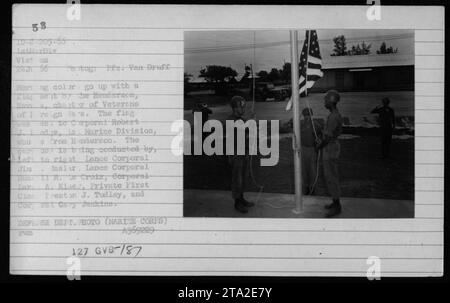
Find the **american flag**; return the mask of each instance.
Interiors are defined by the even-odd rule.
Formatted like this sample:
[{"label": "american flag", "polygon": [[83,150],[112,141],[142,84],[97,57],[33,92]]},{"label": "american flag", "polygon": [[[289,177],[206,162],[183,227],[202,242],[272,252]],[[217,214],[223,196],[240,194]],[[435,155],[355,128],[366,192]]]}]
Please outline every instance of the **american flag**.
[{"label": "american flag", "polygon": [[[322,62],[321,58],[319,45],[316,30],[307,30],[303,46],[300,57],[299,66],[299,71],[300,75],[299,82],[299,92],[301,97],[306,96],[308,89],[312,87],[317,80],[323,77],[322,66]],[[287,104],[286,110],[290,110],[292,106],[292,97]]]}]

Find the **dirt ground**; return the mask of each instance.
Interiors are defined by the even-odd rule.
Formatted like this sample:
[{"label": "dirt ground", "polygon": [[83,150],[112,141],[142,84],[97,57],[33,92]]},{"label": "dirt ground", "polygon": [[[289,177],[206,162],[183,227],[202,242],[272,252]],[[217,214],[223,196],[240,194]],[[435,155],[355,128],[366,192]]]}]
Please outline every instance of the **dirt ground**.
[{"label": "dirt ground", "polygon": [[[183,210],[184,217],[210,217],[235,218],[325,218],[327,211],[324,206],[330,203],[329,197],[319,196],[302,196],[302,210],[297,212],[297,207],[294,199],[294,195],[290,194],[255,192],[247,192],[246,197],[248,200],[254,202],[256,206],[249,208],[249,212],[244,214],[236,211],[233,206],[233,201],[229,191],[213,190],[202,190],[188,189],[183,192],[185,202]],[[361,198],[350,198],[346,197],[341,199],[342,213],[335,217],[341,219],[348,218],[352,219],[361,218],[414,218],[414,200],[396,200]]]}]

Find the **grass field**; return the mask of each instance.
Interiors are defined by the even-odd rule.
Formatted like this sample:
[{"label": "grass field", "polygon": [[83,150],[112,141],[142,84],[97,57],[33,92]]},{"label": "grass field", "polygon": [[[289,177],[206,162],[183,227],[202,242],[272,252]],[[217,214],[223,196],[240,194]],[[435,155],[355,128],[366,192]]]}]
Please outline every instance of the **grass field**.
[{"label": "grass field", "polygon": [[[376,128],[353,125],[344,128],[344,135],[341,143],[340,169],[342,196],[347,197],[376,198],[387,199],[414,200],[414,145],[413,128],[400,128],[395,130],[391,150],[392,159],[384,160],[379,159],[381,149]],[[255,180],[248,178],[248,191],[259,191],[257,184],[264,186],[263,192],[284,193],[294,193],[294,177],[292,144],[290,136],[283,136],[280,140],[280,161],[275,167],[259,167],[259,160],[257,156],[253,156],[252,165]],[[225,190],[229,189],[230,179],[229,167],[224,156],[184,156],[184,187],[190,189],[210,189]],[[387,96],[391,98],[391,104],[397,115],[412,117],[414,113],[414,92],[388,92],[378,93],[366,92],[364,93],[343,93],[339,107],[342,115],[353,121],[364,121],[365,117],[377,118],[369,114],[370,110],[378,104],[382,96]],[[258,119],[274,119],[286,122],[292,117],[292,113],[284,110],[286,102],[268,103],[255,103],[255,110]],[[221,100],[215,97],[209,99],[204,96],[201,97],[215,102],[209,102],[214,114],[209,118],[222,120],[230,114],[230,109],[225,100]],[[322,119],[326,118],[327,112],[323,107],[322,93],[308,97],[315,116]],[[322,174],[320,174],[315,195],[326,196],[327,192],[324,186]],[[185,117],[188,121],[192,119],[191,111],[185,110]]]}]

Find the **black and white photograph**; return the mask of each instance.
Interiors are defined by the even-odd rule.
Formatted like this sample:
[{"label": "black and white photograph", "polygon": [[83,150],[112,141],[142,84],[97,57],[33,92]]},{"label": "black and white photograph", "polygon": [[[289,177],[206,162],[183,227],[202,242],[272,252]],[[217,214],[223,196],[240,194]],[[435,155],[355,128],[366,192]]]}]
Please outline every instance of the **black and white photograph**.
[{"label": "black and white photograph", "polygon": [[[324,218],[414,218],[414,32],[410,30],[310,29],[298,29],[293,41],[288,30],[230,31],[187,31],[184,35],[184,96],[185,144],[183,168],[184,178],[184,217]],[[243,143],[247,146],[243,153],[232,153],[233,149],[228,146],[230,133],[225,125],[229,121],[240,121],[245,134]],[[292,68],[292,61],[298,65],[298,72]],[[234,143],[240,138],[236,134]],[[266,147],[263,151],[260,142]]]}]

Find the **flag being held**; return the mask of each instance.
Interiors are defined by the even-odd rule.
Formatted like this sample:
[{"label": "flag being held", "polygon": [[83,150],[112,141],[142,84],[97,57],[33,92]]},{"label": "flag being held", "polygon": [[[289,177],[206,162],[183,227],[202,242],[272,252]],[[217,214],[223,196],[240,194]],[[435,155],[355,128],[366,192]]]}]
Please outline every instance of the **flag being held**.
[{"label": "flag being held", "polygon": [[[299,92],[301,97],[307,96],[308,89],[312,87],[317,80],[323,77],[322,66],[322,62],[318,40],[316,30],[307,30],[305,39],[301,53],[300,57],[299,66],[300,75],[299,82]],[[290,110],[292,107],[292,96],[286,107],[286,110]]]}]

